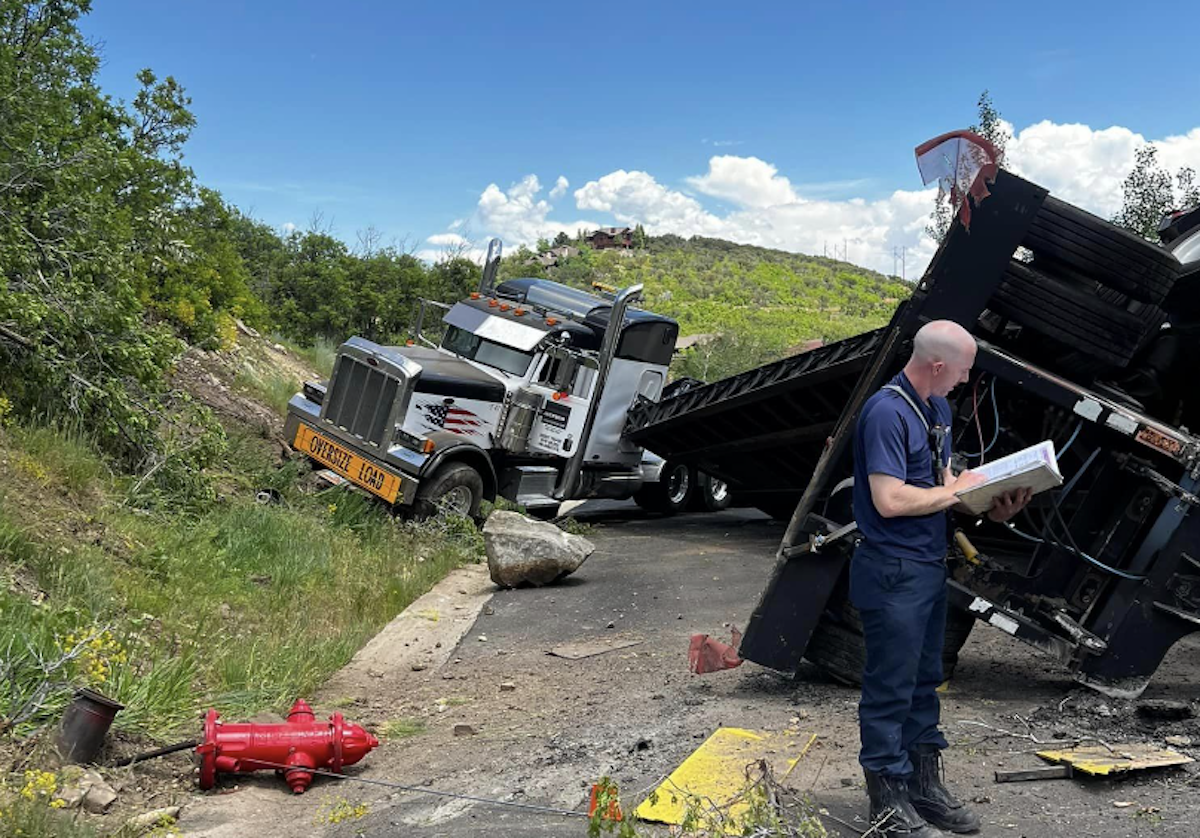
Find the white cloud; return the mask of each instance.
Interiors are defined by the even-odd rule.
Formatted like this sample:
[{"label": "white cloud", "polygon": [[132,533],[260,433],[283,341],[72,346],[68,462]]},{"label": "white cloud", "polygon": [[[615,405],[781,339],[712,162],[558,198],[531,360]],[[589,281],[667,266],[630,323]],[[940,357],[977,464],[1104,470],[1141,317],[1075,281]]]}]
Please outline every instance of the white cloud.
[{"label": "white cloud", "polygon": [[715,235],[719,227],[719,220],[705,211],[696,199],[662,186],[647,172],[617,170],[585,185],[574,193],[578,209],[607,212],[622,224],[642,223],[650,234],[673,232],[682,235]]},{"label": "white cloud", "polygon": [[547,217],[552,208],[550,203],[537,197],[542,189],[540,182],[536,175],[529,174],[504,192],[495,184],[489,184],[482,194],[478,202],[475,215],[469,225],[471,229],[486,231],[488,235],[497,235],[512,245],[534,243],[538,238],[552,237],[562,230],[573,232],[580,227],[595,228],[598,224],[588,221],[574,221],[567,223],[551,221]]},{"label": "white cloud", "polygon": [[705,175],[687,178],[687,183],[703,194],[725,199],[744,207],[767,207],[798,202],[798,198],[788,178],[779,176],[776,167],[756,157],[741,157],[726,155],[712,157],[709,161],[709,170]]},{"label": "white cloud", "polygon": [[298,229],[297,225],[292,222],[287,222],[280,226],[282,231],[285,236],[290,235]]},{"label": "white cloud", "polygon": [[[556,233],[613,224],[643,224],[649,234],[703,235],[797,252],[832,255],[845,251],[848,261],[889,274],[896,268],[895,249],[906,248],[906,276],[919,276],[937,248],[924,232],[935,193],[934,189],[899,189],[877,199],[823,199],[828,184],[805,184],[781,174],[772,163],[753,156],[719,155],[709,158],[707,172],[683,179],[698,198],[661,183],[649,172],[619,169],[587,182],[573,193],[577,209],[605,220],[556,222],[550,201],[538,198],[543,189],[537,177],[530,174],[504,191],[492,183],[482,193],[473,217],[456,222],[450,230],[468,229],[502,237],[509,249]],[[1008,145],[1006,165],[1015,172],[1050,189],[1055,195],[1107,218],[1121,205],[1121,184],[1133,165],[1135,151],[1146,138],[1120,125],[1097,130],[1085,125],[1044,121],[1015,132]],[[1154,140],[1162,164],[1173,172],[1184,165],[1200,170],[1200,130],[1199,126],[1186,133]],[[552,201],[564,195],[569,184],[561,175],[547,195]],[[718,212],[702,203],[704,198],[718,198],[734,208]],[[906,183],[920,183],[915,167]],[[843,181],[846,191],[859,185],[854,181]],[[484,238],[472,243],[481,249]]]},{"label": "white cloud", "polygon": [[455,233],[444,233],[429,236],[426,241],[430,244],[439,247],[453,247],[465,245],[469,245],[469,240]]},{"label": "white cloud", "polygon": [[[591,220],[560,222],[547,218],[553,207],[548,201],[539,198],[543,188],[537,175],[529,174],[503,191],[496,183],[489,184],[480,196],[474,212],[470,217],[457,219],[449,226],[447,232],[432,235],[425,240],[434,247],[417,251],[417,257],[432,262],[444,257],[449,250],[481,263],[486,255],[487,241],[494,236],[502,239],[507,253],[522,245],[532,245],[540,238],[553,238],[560,230],[572,234],[579,229],[594,229],[603,225]],[[549,194],[561,196],[570,184],[561,175]],[[478,239],[469,238],[456,231],[481,231]]]},{"label": "white cloud", "polygon": [[[1134,165],[1136,150],[1148,140],[1142,135],[1120,125],[1098,130],[1079,124],[1059,124],[1043,121],[1018,132],[1009,143],[1006,153],[1006,167],[1047,188],[1056,196],[1104,217],[1111,217],[1122,205],[1122,182]],[[1182,166],[1200,170],[1200,127],[1186,133],[1151,141],[1157,149],[1160,164],[1173,174]]]}]

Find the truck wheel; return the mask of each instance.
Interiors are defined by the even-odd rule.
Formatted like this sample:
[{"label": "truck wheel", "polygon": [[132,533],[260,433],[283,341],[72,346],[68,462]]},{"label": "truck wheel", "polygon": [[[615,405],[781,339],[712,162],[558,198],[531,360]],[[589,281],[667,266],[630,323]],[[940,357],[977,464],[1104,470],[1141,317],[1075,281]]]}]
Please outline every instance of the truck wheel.
[{"label": "truck wheel", "polygon": [[803,657],[822,669],[835,680],[849,686],[860,686],[865,662],[865,649],[861,633],[834,621],[826,615],[822,615],[811,635]]},{"label": "truck wheel", "polygon": [[457,515],[477,520],[483,496],[483,481],[479,473],[467,463],[453,462],[442,466],[418,488],[413,508],[413,514],[416,519],[422,520],[440,515]]},{"label": "truck wheel", "polygon": [[689,466],[678,463],[666,462],[663,467],[659,481],[646,485],[634,495],[635,502],[644,510],[669,514],[675,514],[686,509],[695,490],[696,482],[694,472]]},{"label": "truck wheel", "polygon": [[1068,345],[1096,358],[1121,367],[1127,365],[1142,345],[1151,326],[1140,317],[1100,297],[1094,289],[1087,289],[1038,271],[1014,259],[1009,264],[1002,282],[988,307],[1025,327]]},{"label": "truck wheel", "polygon": [[976,620],[972,613],[959,608],[950,607],[947,611],[947,617],[945,637],[942,657],[943,665],[943,676],[946,681],[952,677],[957,666],[960,650],[966,642],[975,624]]},{"label": "truck wheel", "polygon": [[718,512],[726,509],[731,505],[732,494],[727,483],[717,478],[702,472],[696,472],[697,482],[696,495],[703,510],[711,512]]},{"label": "truck wheel", "polygon": [[1086,274],[1097,281],[1147,303],[1156,304],[1161,302],[1171,287],[1178,269],[1178,262],[1170,251],[1050,196],[1040,208],[1023,244],[1040,257],[1052,259]]}]

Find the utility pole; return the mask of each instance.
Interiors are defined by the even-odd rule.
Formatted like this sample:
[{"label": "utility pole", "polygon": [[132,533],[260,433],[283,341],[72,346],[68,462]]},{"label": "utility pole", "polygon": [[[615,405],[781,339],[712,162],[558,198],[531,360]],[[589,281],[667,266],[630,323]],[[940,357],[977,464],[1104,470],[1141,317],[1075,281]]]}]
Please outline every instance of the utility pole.
[{"label": "utility pole", "polygon": [[906,281],[906,265],[905,261],[906,257],[906,246],[901,246],[901,271],[902,281]]},{"label": "utility pole", "polygon": [[843,242],[843,258],[842,256],[843,261],[848,261],[848,248],[847,239],[844,239]]}]

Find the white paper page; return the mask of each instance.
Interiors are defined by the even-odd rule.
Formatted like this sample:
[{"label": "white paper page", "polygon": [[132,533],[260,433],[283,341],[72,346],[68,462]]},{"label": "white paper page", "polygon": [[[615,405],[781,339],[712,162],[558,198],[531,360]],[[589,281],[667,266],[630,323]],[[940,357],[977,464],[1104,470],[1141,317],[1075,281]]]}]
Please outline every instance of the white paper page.
[{"label": "white paper page", "polygon": [[971,469],[982,475],[989,481],[1001,479],[1010,475],[1025,472],[1043,463],[1049,467],[1058,475],[1058,470],[1053,441],[1047,440],[1038,444],[1006,456],[993,462]]}]

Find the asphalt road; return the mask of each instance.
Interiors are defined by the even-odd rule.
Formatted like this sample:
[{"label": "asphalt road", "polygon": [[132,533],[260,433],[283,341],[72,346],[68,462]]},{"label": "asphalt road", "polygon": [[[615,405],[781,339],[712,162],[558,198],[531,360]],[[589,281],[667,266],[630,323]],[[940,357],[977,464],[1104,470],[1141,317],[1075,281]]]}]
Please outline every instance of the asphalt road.
[{"label": "asphalt road", "polygon": [[[793,679],[749,663],[731,671],[695,677],[686,671],[687,641],[695,631],[727,638],[730,624],[743,626],[767,580],[784,527],[753,510],[664,518],[646,515],[630,505],[594,503],[581,508],[578,518],[592,524],[596,551],[570,579],[546,588],[496,591],[444,665],[387,679],[354,710],[369,724],[416,715],[428,725],[422,735],[389,742],[364,762],[363,776],[456,793],[580,812],[586,808],[589,785],[605,775],[615,779],[632,806],[720,726],[773,731],[795,728],[820,734],[818,745],[798,764],[790,783],[856,829],[845,836],[864,832],[866,801],[857,764],[857,691],[835,683],[806,663]],[[994,784],[994,769],[1038,766],[1031,739],[1090,734],[1160,742],[1167,733],[1200,735],[1200,721],[1158,730],[1137,725],[1133,705],[1115,703],[1073,684],[1060,666],[998,631],[978,626],[963,651],[958,674],[943,698],[943,725],[953,746],[947,753],[947,773],[962,796],[977,803],[987,835],[1036,836],[1200,834],[1200,805],[1194,800],[1192,770],[1117,780]],[[583,836],[587,823],[578,818],[380,789],[346,790],[336,790],[369,806],[368,815],[326,827],[326,834],[341,836]],[[1188,639],[1172,653],[1147,695],[1200,702],[1195,669],[1196,642]],[[607,639],[637,640],[637,645],[574,661],[546,654],[563,643]],[[973,721],[1016,732],[1015,736],[993,734]],[[458,724],[471,727],[467,735],[454,735]]]}]

